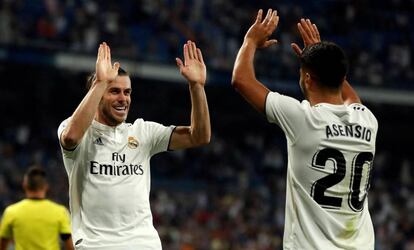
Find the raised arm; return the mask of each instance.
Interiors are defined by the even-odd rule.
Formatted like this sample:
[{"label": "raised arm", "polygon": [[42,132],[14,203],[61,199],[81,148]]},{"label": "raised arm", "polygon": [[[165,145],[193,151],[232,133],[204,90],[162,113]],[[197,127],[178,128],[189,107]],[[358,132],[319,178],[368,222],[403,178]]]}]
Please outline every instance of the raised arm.
[{"label": "raised arm", "polygon": [[180,58],[176,58],[177,66],[179,67],[180,73],[188,80],[192,106],[191,113],[191,126],[178,126],[172,133],[169,149],[172,150],[194,147],[210,143],[211,131],[210,120],[207,100],[204,88],[206,81],[206,68],[201,51],[194,42],[188,41],[184,46],[183,50],[184,52],[184,63]]},{"label": "raised arm", "polygon": [[262,20],[263,11],[259,9],[255,23],[250,27],[245,36],[244,41],[238,53],[233,70],[232,81],[233,86],[255,109],[264,114],[265,112],[265,103],[267,95],[270,92],[269,89],[256,79],[254,65],[254,56],[257,48],[266,48],[278,42],[275,39],[269,40],[269,38],[277,27],[279,20],[279,16],[277,16],[277,11],[273,11],[269,9],[265,18]]},{"label": "raised arm", "polygon": [[63,131],[60,137],[60,142],[64,148],[70,150],[75,148],[80,142],[95,116],[99,103],[108,85],[108,83],[116,78],[120,65],[116,62],[112,67],[111,62],[111,55],[109,46],[105,43],[102,43],[99,47],[96,64],[96,77],[90,89],[77,108],[71,117],[70,121],[67,126]]},{"label": "raised arm", "polygon": [[[316,25],[311,23],[310,19],[301,19],[297,26],[303,40],[304,46],[305,47],[316,43],[321,42],[320,34],[318,29]],[[361,103],[359,96],[346,79],[345,79],[342,85],[342,98],[345,104]],[[292,43],[291,46],[295,53],[300,57],[302,53],[302,49],[295,43]]]},{"label": "raised arm", "polygon": [[342,85],[342,97],[344,101],[344,103],[348,105],[354,103],[361,103],[361,101],[356,91],[355,91],[347,80],[344,80],[343,84]]}]

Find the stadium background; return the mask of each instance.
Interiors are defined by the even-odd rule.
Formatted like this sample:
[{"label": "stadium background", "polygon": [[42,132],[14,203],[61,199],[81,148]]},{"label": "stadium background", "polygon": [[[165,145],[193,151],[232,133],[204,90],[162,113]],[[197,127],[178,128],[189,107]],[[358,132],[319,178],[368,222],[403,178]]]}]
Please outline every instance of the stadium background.
[{"label": "stadium background", "polygon": [[47,169],[51,182],[50,199],[68,205],[67,180],[60,153],[56,132],[59,123],[71,114],[85,94],[84,84],[87,74],[94,69],[97,44],[103,40],[109,43],[114,57],[133,77],[133,98],[129,121],[138,117],[167,124],[189,124],[190,102],[187,86],[176,70],[174,58],[182,54],[182,44],[188,39],[194,40],[202,50],[208,67],[208,83],[206,88],[211,114],[213,136],[210,145],[204,148],[161,154],[152,159],[152,188],[151,199],[154,222],[166,250],[214,249],[259,250],[281,249],[284,219],[286,159],[286,141],[280,129],[266,123],[265,118],[255,112],[230,86],[231,70],[239,46],[258,9],[271,7],[278,9],[281,20],[275,36],[281,44],[257,55],[256,66],[258,78],[273,90],[301,98],[298,86],[298,62],[290,48],[290,41],[301,42],[294,25],[300,17],[309,17],[317,24],[324,40],[332,40],[343,46],[351,61],[349,80],[357,90],[363,101],[376,115],[379,121],[379,130],[372,185],[369,196],[369,203],[376,234],[376,250],[399,249],[403,250],[414,249],[414,200],[412,143],[414,138],[410,123],[414,102],[414,85],[413,49],[414,39],[414,0],[373,1],[363,0],[320,0],[316,1],[294,0],[265,1],[183,0],[127,0],[109,1],[85,0],[0,0],[0,111],[2,115],[0,126],[0,214],[6,206],[23,198],[21,186],[22,175],[29,164],[39,164]]}]

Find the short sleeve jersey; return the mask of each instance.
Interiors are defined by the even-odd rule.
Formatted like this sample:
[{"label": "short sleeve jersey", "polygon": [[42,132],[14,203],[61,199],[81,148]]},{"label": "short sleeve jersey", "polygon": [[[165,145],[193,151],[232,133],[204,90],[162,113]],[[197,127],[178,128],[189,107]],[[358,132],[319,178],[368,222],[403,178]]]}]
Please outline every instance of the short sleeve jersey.
[{"label": "short sleeve jersey", "polygon": [[4,210],[0,228],[0,237],[14,240],[15,250],[25,250],[29,249],[34,250],[56,250],[60,249],[59,239],[61,234],[71,234],[69,214],[65,207],[49,200],[45,199],[24,199],[24,200],[9,206]]},{"label": "short sleeve jersey", "polygon": [[300,102],[293,98],[272,92],[267,95],[266,106],[266,115],[269,122],[277,124],[285,133],[288,146],[288,160],[285,223],[284,242],[284,249],[333,249],[374,249],[374,231],[368,208],[367,194],[369,188],[375,150],[375,144],[378,126],[376,118],[367,107],[361,104],[337,105],[322,103],[313,106],[307,101]]},{"label": "short sleeve jersey", "polygon": [[[153,225],[149,201],[150,187],[150,158],[155,154],[167,150],[172,132],[175,127],[166,127],[160,124],[137,119],[133,124],[123,123],[115,127],[106,126],[94,120],[86,132],[79,145],[72,151],[62,148],[63,159],[69,180],[70,204],[72,220],[73,241],[76,249],[123,250],[135,249],[156,250],[162,249],[160,239]],[[58,130],[59,139],[70,118],[62,122]]]}]

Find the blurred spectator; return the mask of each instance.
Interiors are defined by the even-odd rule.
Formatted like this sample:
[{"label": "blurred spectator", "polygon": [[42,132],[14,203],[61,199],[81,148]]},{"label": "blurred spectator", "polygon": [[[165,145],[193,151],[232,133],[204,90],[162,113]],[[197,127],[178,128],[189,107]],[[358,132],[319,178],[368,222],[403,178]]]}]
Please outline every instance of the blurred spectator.
[{"label": "blurred spectator", "polygon": [[179,53],[177,44],[181,44],[188,39],[195,40],[205,52],[205,58],[210,68],[218,70],[230,70],[245,31],[241,27],[249,27],[258,8],[272,7],[277,9],[284,22],[275,35],[279,42],[270,52],[273,56],[258,55],[260,69],[258,75],[277,80],[296,80],[298,66],[290,47],[291,42],[300,40],[295,28],[296,23],[302,15],[315,21],[324,36],[322,39],[333,40],[342,46],[350,57],[351,65],[350,79],[354,84],[388,87],[409,87],[414,78],[413,55],[414,32],[411,24],[414,14],[414,3],[410,1],[382,1],[372,4],[367,0],[338,1],[322,0],[317,1],[281,0],[274,6],[264,1],[230,1],[216,0],[210,1],[194,0],[190,1],[178,0],[169,1],[165,0],[154,1],[144,0],[132,1],[128,0],[99,2],[95,0],[0,0],[0,43],[4,45],[21,46],[29,46],[33,48],[79,52],[94,53],[99,42],[107,41],[115,55],[136,59],[161,63],[170,63]]}]

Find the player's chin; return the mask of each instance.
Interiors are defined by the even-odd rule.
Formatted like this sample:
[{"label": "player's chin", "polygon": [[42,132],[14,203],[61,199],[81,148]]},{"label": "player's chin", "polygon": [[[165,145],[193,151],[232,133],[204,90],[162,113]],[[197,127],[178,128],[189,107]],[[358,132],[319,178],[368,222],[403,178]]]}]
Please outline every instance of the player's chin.
[{"label": "player's chin", "polygon": [[114,119],[115,120],[116,120],[118,124],[125,122],[125,121],[127,118],[128,112],[122,113],[124,114],[120,114],[117,112],[113,112],[112,115]]}]

